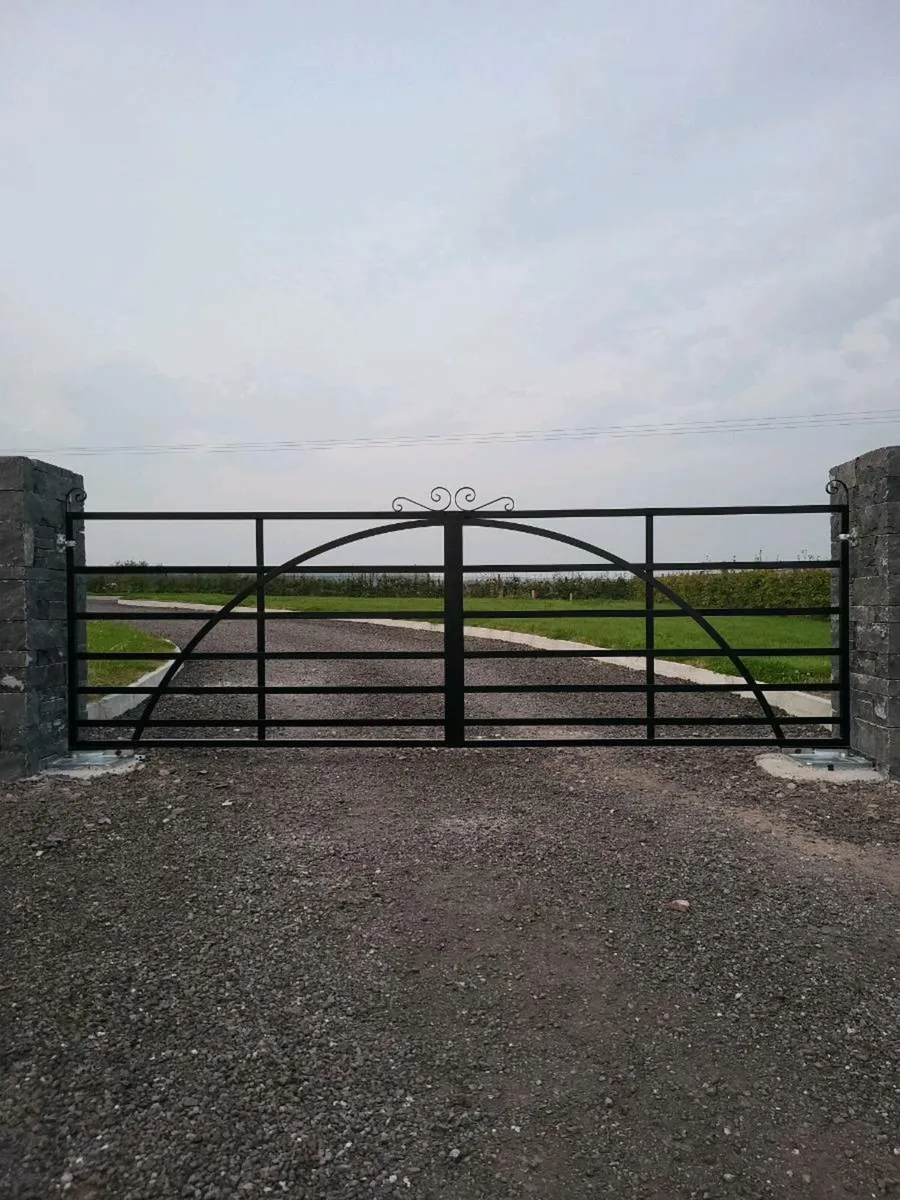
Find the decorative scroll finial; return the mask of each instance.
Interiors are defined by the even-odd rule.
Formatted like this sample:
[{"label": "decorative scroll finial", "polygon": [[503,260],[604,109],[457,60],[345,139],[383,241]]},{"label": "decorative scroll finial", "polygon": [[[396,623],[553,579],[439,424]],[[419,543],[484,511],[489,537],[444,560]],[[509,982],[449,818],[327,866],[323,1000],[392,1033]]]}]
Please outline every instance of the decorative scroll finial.
[{"label": "decorative scroll finial", "polygon": [[838,478],[831,478],[826,485],[826,493],[832,496],[838,495],[840,490],[843,490],[845,500],[849,503],[849,490],[846,482]]},{"label": "decorative scroll finial", "polygon": [[86,501],[86,493],[82,486],[76,486],[69,490],[65,499],[65,507],[67,511],[77,506],[83,506]]},{"label": "decorative scroll finial", "polygon": [[404,496],[395,497],[391,504],[394,512],[405,512],[405,504],[426,511],[439,512],[446,511],[453,507],[462,512],[476,512],[495,507],[499,507],[502,511],[511,512],[515,507],[515,501],[509,496],[502,496],[481,504],[475,504],[477,493],[472,487],[462,487],[453,492],[445,487],[439,486],[432,489],[430,495],[431,504],[423,503]]}]

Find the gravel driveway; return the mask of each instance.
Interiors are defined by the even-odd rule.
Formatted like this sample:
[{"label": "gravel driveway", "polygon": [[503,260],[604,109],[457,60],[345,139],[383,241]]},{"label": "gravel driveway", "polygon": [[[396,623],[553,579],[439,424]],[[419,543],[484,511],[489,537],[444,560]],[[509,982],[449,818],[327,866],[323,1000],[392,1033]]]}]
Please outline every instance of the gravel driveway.
[{"label": "gravel driveway", "polygon": [[484,1198],[878,1197],[900,1193],[898,932],[900,928],[900,789],[884,785],[784,784],[757,771],[752,750],[653,750],[644,746],[571,749],[152,751],[140,771],[87,783],[50,777],[4,787],[0,873],[3,942],[0,1196],[127,1200],[143,1197]]}]

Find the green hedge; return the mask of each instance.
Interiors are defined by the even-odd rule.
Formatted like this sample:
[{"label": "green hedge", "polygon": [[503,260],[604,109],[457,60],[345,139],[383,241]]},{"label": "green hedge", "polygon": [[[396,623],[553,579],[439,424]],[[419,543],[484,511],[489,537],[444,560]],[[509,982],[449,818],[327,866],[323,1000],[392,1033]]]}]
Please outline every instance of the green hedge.
[{"label": "green hedge", "polygon": [[664,582],[695,607],[825,607],[830,605],[830,572],[826,569],[817,568],[806,570],[773,570],[759,569],[685,573],[660,577]]},{"label": "green hedge", "polygon": [[[817,568],[805,570],[725,570],[674,574],[659,577],[694,607],[823,607],[831,604],[829,570]],[[590,576],[582,573],[549,577],[507,576],[469,577],[464,589],[471,597],[497,597],[587,600],[643,600],[644,584],[634,577],[613,575]],[[398,575],[358,574],[343,576],[288,575],[280,578],[269,590],[269,595],[298,595],[370,597],[441,597],[442,577],[423,573]],[[252,583],[252,576],[237,574],[174,574],[161,572],[149,574],[114,573],[88,577],[88,589],[95,594],[121,595],[165,593],[234,593]]]}]

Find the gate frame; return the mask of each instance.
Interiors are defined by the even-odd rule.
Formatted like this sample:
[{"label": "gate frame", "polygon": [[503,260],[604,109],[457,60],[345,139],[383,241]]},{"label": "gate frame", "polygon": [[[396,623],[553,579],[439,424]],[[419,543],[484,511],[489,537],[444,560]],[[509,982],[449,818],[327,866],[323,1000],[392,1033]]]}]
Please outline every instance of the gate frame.
[{"label": "gate frame", "polygon": [[[514,522],[507,519],[515,506],[510,496],[477,505],[474,489],[433,488],[430,505],[397,496],[390,511],[224,512],[66,512],[67,613],[69,661],[173,659],[167,652],[112,652],[91,654],[79,646],[80,622],[87,620],[160,621],[160,613],[91,614],[78,609],[79,579],[102,574],[243,574],[251,580],[203,624],[178,654],[159,685],[117,689],[149,697],[137,719],[88,720],[79,715],[83,697],[100,691],[79,682],[78,670],[69,670],[69,739],[71,750],[151,747],[419,747],[593,745],[848,747],[850,738],[849,503],[837,503],[832,480],[830,504],[581,509],[535,509],[518,511]],[[520,571],[623,571],[644,582],[645,610],[570,609],[569,615],[645,618],[644,650],[558,650],[474,651],[465,647],[465,574]],[[465,696],[483,688],[465,685],[465,664],[469,658],[595,657],[644,658],[644,684],[556,685],[552,690],[645,693],[645,718],[465,718]],[[755,562],[655,562],[655,520],[661,517],[759,516],[818,513],[838,520],[842,534],[837,559]],[[75,561],[76,535],[87,521],[253,521],[256,562],[251,566],[84,566]],[[422,572],[444,576],[443,612],[270,612],[264,607],[268,586],[283,573],[350,573],[361,570],[382,573]],[[659,717],[654,702],[659,692],[735,692],[734,684],[659,684],[655,677],[655,620],[671,615],[691,617],[718,645],[718,650],[674,649],[666,657],[729,657],[764,712],[763,718]],[[694,608],[658,578],[657,572],[727,569],[814,569],[825,567],[836,573],[835,603],[827,607]],[[384,619],[443,618],[442,652],[267,652],[266,625],[276,619],[357,619],[370,615]],[[342,686],[273,688],[267,685],[266,664],[271,659],[443,659],[443,686],[382,687]],[[798,690],[795,684],[759,684],[742,660],[766,655],[829,656],[833,662],[832,682],[804,685],[808,690],[835,694],[839,702],[830,725],[840,733],[828,738],[789,738],[782,726],[815,723],[813,718],[776,716],[765,694]],[[428,718],[271,719],[266,716],[266,697],[271,694],[405,694],[443,692],[444,720]],[[829,615],[837,625],[835,645],[824,648],[734,648],[705,618],[740,615]],[[332,550],[371,538],[428,526],[443,527],[443,563],[438,566],[305,566],[313,559]],[[465,564],[464,531],[467,526],[525,533],[584,550],[602,561],[571,564]],[[645,561],[632,563],[590,542],[519,521],[571,518],[643,518]],[[389,522],[325,542],[273,568],[265,564],[265,522],[281,520]],[[153,711],[162,695],[205,694],[256,695],[257,714],[254,720],[152,720]],[[173,687],[171,680],[186,661],[248,659],[258,664],[254,687]],[[466,738],[468,726],[645,726],[646,737]],[[403,738],[267,738],[269,728],[342,727],[443,727],[443,740]],[[256,650],[245,652],[196,652],[197,645],[223,619],[253,619],[256,626]],[[706,726],[769,724],[775,738],[660,737],[659,726]],[[143,740],[145,728],[255,727],[255,739],[161,737]],[[133,728],[132,740],[81,737],[83,729]],[[558,612],[479,610],[478,617],[549,616]],[[547,686],[483,685],[498,693],[544,691]],[[164,620],[198,620],[197,611],[165,614]],[[677,606],[675,611],[655,607],[658,593]],[[255,595],[257,611],[239,609],[239,605]]]}]

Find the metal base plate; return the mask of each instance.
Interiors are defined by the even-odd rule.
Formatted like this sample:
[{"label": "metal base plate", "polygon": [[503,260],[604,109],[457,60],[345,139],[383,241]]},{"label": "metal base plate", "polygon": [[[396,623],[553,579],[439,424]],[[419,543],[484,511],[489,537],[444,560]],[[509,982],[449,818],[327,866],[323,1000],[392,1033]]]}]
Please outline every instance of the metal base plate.
[{"label": "metal base plate", "polygon": [[129,750],[84,750],[73,752],[50,763],[42,770],[41,775],[57,775],[82,778],[103,774],[124,772],[135,769],[141,762],[140,756]]},{"label": "metal base plate", "polygon": [[785,757],[796,764],[828,771],[871,769],[872,763],[863,756],[846,749],[820,748],[811,748],[785,751]]}]

